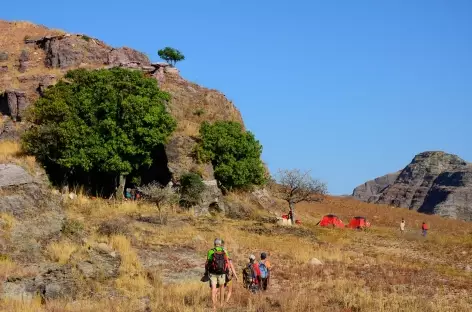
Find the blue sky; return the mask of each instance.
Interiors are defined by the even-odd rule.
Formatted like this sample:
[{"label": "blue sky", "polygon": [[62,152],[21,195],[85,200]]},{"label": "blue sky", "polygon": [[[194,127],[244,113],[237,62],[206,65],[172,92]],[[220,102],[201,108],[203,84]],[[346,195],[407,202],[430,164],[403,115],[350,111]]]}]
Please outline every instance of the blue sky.
[{"label": "blue sky", "polygon": [[247,126],[264,145],[263,158],[273,173],[279,168],[311,169],[312,175],[327,182],[331,194],[348,194],[357,185],[377,176],[403,168],[417,153],[428,150],[441,150],[456,154],[472,162],[472,18],[472,1],[462,0],[371,0],[317,1],[313,0],[269,1],[180,0],[176,5],[170,1],[103,1],[23,0],[20,5],[11,0],[2,4],[0,18],[10,20],[27,20],[53,28],[88,34],[115,46],[129,46],[147,53],[151,59],[158,61],[157,50],[165,46],[175,47],[183,51],[187,59],[178,65],[182,75],[189,80],[222,91],[241,111]]}]

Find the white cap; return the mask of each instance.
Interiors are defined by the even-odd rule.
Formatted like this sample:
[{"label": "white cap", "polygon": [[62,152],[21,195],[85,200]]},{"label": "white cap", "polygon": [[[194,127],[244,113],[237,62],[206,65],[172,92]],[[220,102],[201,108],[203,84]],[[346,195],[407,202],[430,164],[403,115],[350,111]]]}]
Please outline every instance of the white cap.
[{"label": "white cap", "polygon": [[256,259],[255,255],[251,254],[249,257],[250,260],[255,260]]}]

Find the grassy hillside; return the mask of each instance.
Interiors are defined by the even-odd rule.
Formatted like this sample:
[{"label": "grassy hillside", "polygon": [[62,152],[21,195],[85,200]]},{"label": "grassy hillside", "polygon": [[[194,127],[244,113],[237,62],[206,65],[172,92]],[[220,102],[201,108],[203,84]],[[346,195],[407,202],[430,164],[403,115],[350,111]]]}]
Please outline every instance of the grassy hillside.
[{"label": "grassy hillside", "polygon": [[[75,270],[81,289],[75,301],[52,301],[44,303],[38,298],[25,302],[8,300],[0,301],[0,311],[147,311],[210,311],[209,286],[199,281],[205,255],[215,237],[223,237],[240,273],[250,253],[268,252],[274,267],[271,289],[266,294],[250,295],[236,282],[234,297],[225,311],[466,311],[472,310],[472,273],[466,270],[467,265],[472,265],[472,224],[433,216],[426,216],[407,210],[363,203],[351,199],[330,197],[321,203],[297,205],[297,217],[304,222],[300,227],[282,227],[268,221],[274,212],[281,215],[282,202],[272,211],[263,210],[244,194],[230,194],[227,200],[241,205],[251,212],[248,220],[229,219],[222,216],[197,218],[190,212],[169,206],[167,224],[159,224],[155,208],[144,203],[128,202],[118,203],[81,196],[65,203],[67,221],[61,236],[49,242],[43,253],[51,261],[75,267],[84,259],[91,247],[98,246],[118,252],[122,257],[117,277],[112,279],[86,279]],[[315,226],[320,217],[327,213],[336,213],[346,224],[350,216],[363,215],[371,220],[372,228],[365,232],[346,229],[328,229]],[[5,257],[0,259],[0,279],[32,275],[33,271]],[[0,162],[13,161],[27,167],[35,160],[17,157],[18,147],[11,143],[0,143]],[[4,234],[15,224],[15,218],[10,215],[2,215]],[[423,219],[429,223],[431,230],[426,238],[421,237],[419,228]],[[402,237],[397,228],[402,216],[407,222],[407,232]],[[313,257],[324,263],[319,266],[308,264]]]}]

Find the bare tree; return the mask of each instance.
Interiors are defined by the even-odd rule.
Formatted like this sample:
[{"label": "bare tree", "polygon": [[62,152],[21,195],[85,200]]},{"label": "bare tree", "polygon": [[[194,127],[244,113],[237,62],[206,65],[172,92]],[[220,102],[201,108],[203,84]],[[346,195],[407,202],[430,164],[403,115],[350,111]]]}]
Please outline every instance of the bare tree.
[{"label": "bare tree", "polygon": [[289,170],[285,169],[283,170],[279,170],[277,179],[280,198],[288,202],[290,209],[290,217],[293,225],[295,221],[294,205],[300,202],[306,201],[308,202],[319,201],[323,195],[327,194],[327,186],[325,183],[313,178],[310,174],[310,171],[302,171],[298,169]]},{"label": "bare tree", "polygon": [[167,217],[167,212],[166,208],[171,205],[178,203],[179,197],[170,187],[164,187],[155,181],[151,183],[137,188],[144,196],[146,200],[155,204],[157,208],[159,215],[159,220],[163,225]]}]

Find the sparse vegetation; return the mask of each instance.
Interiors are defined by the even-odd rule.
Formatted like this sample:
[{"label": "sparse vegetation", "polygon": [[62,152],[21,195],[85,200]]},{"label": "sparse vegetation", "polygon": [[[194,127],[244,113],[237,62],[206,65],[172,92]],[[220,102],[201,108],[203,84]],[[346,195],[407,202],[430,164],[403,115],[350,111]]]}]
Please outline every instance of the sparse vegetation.
[{"label": "sparse vegetation", "polygon": [[52,260],[59,263],[59,264],[63,264],[67,263],[72,253],[76,251],[79,247],[77,245],[68,241],[63,241],[59,242],[54,242],[48,245],[47,248],[48,253],[51,259]]},{"label": "sparse vegetation", "polygon": [[202,108],[198,108],[200,109],[196,109],[194,112],[194,116],[195,115],[199,117],[203,116],[205,114],[205,110]]},{"label": "sparse vegetation", "polygon": [[159,216],[160,224],[167,224],[167,215],[169,206],[179,203],[179,196],[171,188],[163,186],[155,182],[150,184],[137,188],[143,194],[145,199],[149,201],[155,205],[158,211]]},{"label": "sparse vegetation", "polygon": [[107,220],[102,222],[99,227],[97,232],[102,235],[108,236],[119,235],[125,235],[129,233],[128,222],[127,220],[123,219],[110,219],[112,220]]},{"label": "sparse vegetation", "polygon": [[88,42],[92,39],[90,37],[86,35],[82,35],[81,38],[86,41]]},{"label": "sparse vegetation", "polygon": [[174,48],[168,47],[163,48],[165,49],[158,50],[158,53],[159,57],[169,63],[170,65],[175,66],[176,63],[185,59],[185,56],[178,50]]},{"label": "sparse vegetation", "polygon": [[285,200],[289,205],[291,213],[292,223],[295,223],[295,209],[294,205],[303,201],[310,202],[320,200],[327,192],[327,188],[326,184],[312,177],[311,176],[309,171],[305,171],[303,172],[298,169],[294,169],[292,170],[279,170],[277,190],[281,199]]},{"label": "sparse vegetation", "polygon": [[188,173],[183,175],[180,179],[180,185],[181,183],[180,192],[180,204],[185,207],[190,207],[198,204],[201,200],[202,194],[205,189],[205,185],[202,180],[201,176],[195,173]]},{"label": "sparse vegetation", "polygon": [[243,130],[241,124],[234,122],[228,122],[220,121],[213,124],[206,122],[202,123],[200,130],[200,142],[196,149],[197,158],[202,162],[211,162],[215,169],[215,176],[222,186],[228,190],[235,189],[243,189],[248,188],[254,185],[261,185],[265,183],[265,169],[260,158],[262,151],[262,145],[255,138],[251,132]]}]

